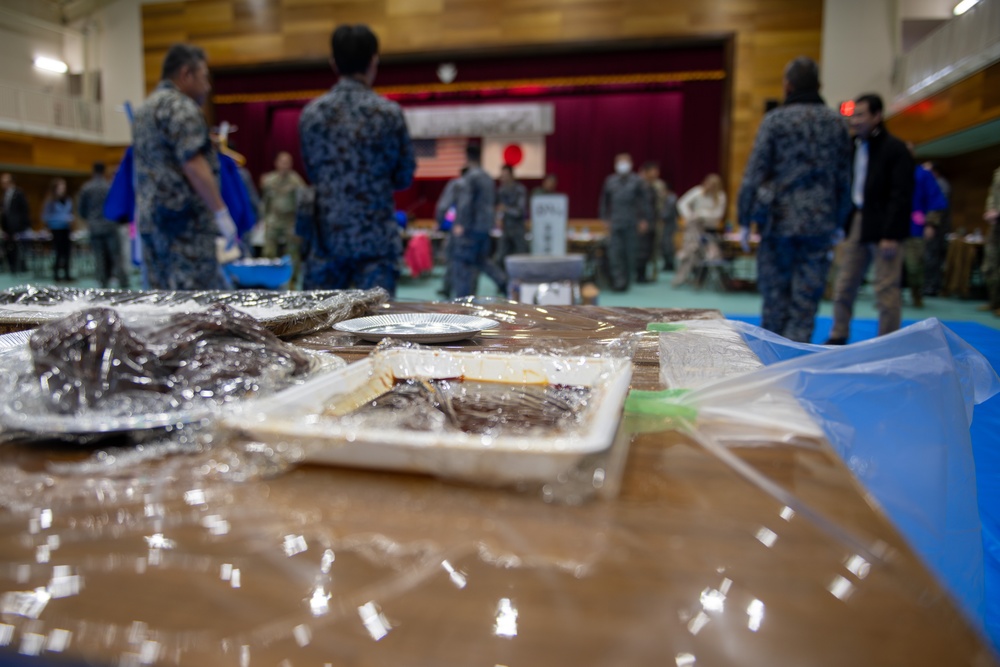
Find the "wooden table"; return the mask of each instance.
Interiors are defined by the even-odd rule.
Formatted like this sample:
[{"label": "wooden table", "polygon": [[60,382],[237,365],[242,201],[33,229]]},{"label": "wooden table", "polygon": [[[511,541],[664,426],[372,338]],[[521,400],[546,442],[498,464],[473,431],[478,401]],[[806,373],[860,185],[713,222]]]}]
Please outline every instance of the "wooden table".
[{"label": "wooden table", "polygon": [[[267,449],[236,442],[163,455],[126,449],[86,457],[75,450],[7,445],[0,470],[4,511],[0,517],[0,584],[5,592],[1,631],[12,650],[91,659],[96,664],[271,665],[533,665],[990,665],[995,657],[825,442],[811,448],[778,445],[732,450],[742,460],[796,496],[797,500],[877,551],[876,562],[866,562],[838,536],[768,495],[698,443],[675,431],[634,432],[650,427],[627,418],[615,451],[628,454],[621,467],[610,458],[603,491],[577,504],[548,503],[538,489],[490,489],[422,477],[320,467],[279,465]],[[608,341],[653,321],[720,317],[716,311],[511,306],[493,309],[503,325],[455,348],[504,350],[557,348]],[[658,388],[658,338],[646,333],[637,348],[633,388]],[[300,344],[358,359],[374,347],[331,331],[302,338]],[[390,304],[388,311],[469,311],[453,304]],[[109,457],[146,457],[111,470]]]},{"label": "wooden table", "polygon": [[962,237],[950,235],[948,242],[944,270],[944,282],[942,290],[942,296],[956,296],[960,298],[967,299],[971,297],[972,279],[973,275],[981,265],[983,256],[984,242],[982,238]]}]

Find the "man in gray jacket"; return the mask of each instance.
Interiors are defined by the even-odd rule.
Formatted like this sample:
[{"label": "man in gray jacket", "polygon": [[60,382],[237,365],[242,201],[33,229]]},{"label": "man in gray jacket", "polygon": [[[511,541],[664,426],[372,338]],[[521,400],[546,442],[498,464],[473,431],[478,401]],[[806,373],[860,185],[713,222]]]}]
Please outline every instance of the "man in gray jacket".
[{"label": "man in gray jacket", "polygon": [[92,168],[92,177],[82,186],[77,198],[77,209],[79,217],[87,223],[90,246],[94,256],[96,275],[98,283],[103,289],[109,286],[112,276],[116,278],[119,288],[128,289],[128,279],[121,257],[121,251],[117,227],[118,223],[105,218],[103,211],[110,187],[105,175],[105,164],[97,161]]},{"label": "man in gray jacket", "polygon": [[479,145],[469,145],[466,150],[467,169],[458,188],[455,222],[452,227],[451,250],[451,268],[452,294],[455,298],[475,295],[480,270],[486,272],[497,284],[501,291],[505,290],[506,278],[503,273],[493,262],[490,256],[491,239],[490,235],[495,219],[495,189],[493,181],[480,165],[481,151]]},{"label": "man in gray jacket", "polygon": [[607,248],[612,290],[625,292],[629,287],[632,278],[637,275],[639,235],[647,232],[653,216],[653,199],[651,191],[641,177],[632,170],[632,159],[628,153],[619,153],[615,159],[615,173],[606,177],[600,200],[600,218],[608,223],[609,232]]}]

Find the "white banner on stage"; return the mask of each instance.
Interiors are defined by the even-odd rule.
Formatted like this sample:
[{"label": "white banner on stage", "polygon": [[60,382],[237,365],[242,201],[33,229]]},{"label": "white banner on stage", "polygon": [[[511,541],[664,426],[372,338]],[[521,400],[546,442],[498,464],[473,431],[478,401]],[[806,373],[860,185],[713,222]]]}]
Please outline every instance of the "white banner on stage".
[{"label": "white banner on stage", "polygon": [[551,255],[562,256],[566,255],[567,249],[568,196],[563,194],[549,194],[545,195],[536,195],[531,198],[532,255]]},{"label": "white banner on stage", "polygon": [[410,136],[416,138],[547,135],[554,132],[554,106],[547,103],[524,103],[520,104],[492,104],[403,108]]}]

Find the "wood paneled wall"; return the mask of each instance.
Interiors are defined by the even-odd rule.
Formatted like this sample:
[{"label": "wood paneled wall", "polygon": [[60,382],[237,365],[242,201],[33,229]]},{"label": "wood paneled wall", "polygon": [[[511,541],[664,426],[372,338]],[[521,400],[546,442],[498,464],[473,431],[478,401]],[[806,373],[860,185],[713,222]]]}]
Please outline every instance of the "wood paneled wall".
[{"label": "wood paneled wall", "polygon": [[917,145],[1000,118],[1000,63],[996,63],[930,97],[911,106],[887,120],[886,125],[892,133]]},{"label": "wood paneled wall", "polygon": [[13,174],[17,185],[24,190],[29,203],[33,226],[39,229],[44,226],[39,217],[43,200],[53,179],[58,176],[66,179],[70,193],[75,194],[79,187],[89,176],[93,163],[99,161],[107,163],[109,176],[118,165],[125,150],[125,146],[111,146],[0,131],[0,172],[7,171]]},{"label": "wood paneled wall", "polygon": [[957,156],[935,160],[941,172],[950,183],[952,188],[951,207],[953,229],[969,232],[979,229],[986,234],[988,226],[983,219],[986,201],[994,170],[1000,168],[1000,144]]},{"label": "wood paneled wall", "polygon": [[171,43],[186,41],[206,48],[211,66],[245,65],[326,60],[329,54],[329,34],[340,23],[367,22],[379,36],[383,54],[416,54],[557,45],[626,43],[631,40],[732,37],[731,108],[729,117],[723,119],[723,143],[729,147],[723,158],[728,190],[735,195],[767,98],[780,98],[783,66],[798,54],[820,59],[823,0],[525,0],[190,0],[142,6],[146,88],[156,85],[164,53]]},{"label": "wood paneled wall", "polygon": [[0,163],[12,171],[17,171],[20,166],[35,172],[42,171],[60,175],[88,174],[94,161],[103,161],[111,167],[115,166],[121,158],[126,146],[112,146],[0,131]]}]

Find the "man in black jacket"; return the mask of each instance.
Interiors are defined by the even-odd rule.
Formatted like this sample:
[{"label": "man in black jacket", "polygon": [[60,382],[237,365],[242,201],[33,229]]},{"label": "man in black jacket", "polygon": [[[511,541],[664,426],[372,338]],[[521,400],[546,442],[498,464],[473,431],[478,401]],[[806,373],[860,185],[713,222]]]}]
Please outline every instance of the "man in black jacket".
[{"label": "man in black jacket", "polygon": [[15,236],[25,231],[30,227],[30,216],[27,200],[22,190],[16,186],[12,175],[4,172],[0,177],[0,189],[2,193],[0,212],[0,235],[10,272],[14,274],[25,270],[24,261],[19,251],[19,242]]},{"label": "man in black jacket", "polygon": [[827,344],[843,344],[847,342],[854,304],[861,284],[869,267],[874,261],[874,287],[879,320],[878,335],[891,333],[900,327],[902,304],[900,288],[903,258],[901,249],[902,241],[909,236],[914,180],[914,162],[905,144],[886,130],[883,124],[883,102],[877,94],[865,94],[856,99],[851,124],[855,134],[852,185],[853,214],[850,219],[835,287],[833,327]]}]

